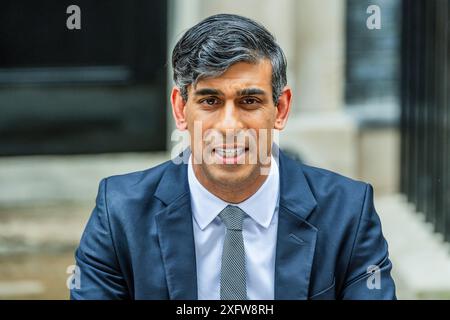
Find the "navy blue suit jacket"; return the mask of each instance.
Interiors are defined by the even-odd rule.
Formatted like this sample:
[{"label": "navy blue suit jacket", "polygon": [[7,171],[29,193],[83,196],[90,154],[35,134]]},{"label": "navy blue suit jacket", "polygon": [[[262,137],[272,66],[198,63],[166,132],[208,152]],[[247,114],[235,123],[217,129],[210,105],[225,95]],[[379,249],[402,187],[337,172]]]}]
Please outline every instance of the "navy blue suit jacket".
[{"label": "navy blue suit jacket", "polygon": [[[101,181],[95,207],[88,222],[75,255],[80,274],[80,288],[71,289],[71,299],[197,299],[197,282],[196,265],[191,206],[186,164],[177,164],[169,161],[148,170],[106,178]],[[392,265],[388,257],[388,246],[382,234],[380,221],[373,204],[373,190],[370,185],[352,180],[326,170],[307,166],[289,158],[279,150],[280,188],[279,216],[275,268],[275,299],[395,299],[395,286],[390,274]]]}]

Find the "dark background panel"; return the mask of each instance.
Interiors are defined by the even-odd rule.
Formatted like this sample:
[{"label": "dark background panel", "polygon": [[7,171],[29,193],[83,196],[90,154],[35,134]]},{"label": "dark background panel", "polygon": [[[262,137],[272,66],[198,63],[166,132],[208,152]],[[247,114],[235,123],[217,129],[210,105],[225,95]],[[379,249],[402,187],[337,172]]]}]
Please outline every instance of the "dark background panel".
[{"label": "dark background panel", "polygon": [[[382,103],[387,99],[397,99],[399,94],[400,72],[400,57],[401,21],[400,2],[389,0],[347,0],[346,21],[346,65],[345,70],[346,74],[345,95],[346,103],[350,106],[371,103]],[[370,15],[366,10],[371,5],[376,5],[380,8],[381,18],[381,29],[367,29],[366,22]]]},{"label": "dark background panel", "polygon": [[[77,1],[26,1],[2,0],[0,14],[0,155],[61,154],[166,150],[166,74],[167,12],[166,1],[121,1],[117,0]],[[81,30],[68,30],[66,26],[66,8],[74,3],[81,8]]]}]

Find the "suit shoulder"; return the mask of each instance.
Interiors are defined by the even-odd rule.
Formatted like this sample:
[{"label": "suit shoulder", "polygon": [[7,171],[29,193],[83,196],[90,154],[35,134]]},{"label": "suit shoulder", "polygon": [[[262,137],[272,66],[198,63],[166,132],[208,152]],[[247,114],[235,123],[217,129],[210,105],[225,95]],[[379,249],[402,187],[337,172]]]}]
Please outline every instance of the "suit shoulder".
[{"label": "suit shoulder", "polygon": [[122,174],[110,176],[103,179],[104,180],[108,190],[108,192],[113,191],[118,191],[122,193],[126,193],[131,190],[138,188],[143,188],[149,191],[154,190],[159,182],[164,172],[170,163],[171,159],[153,167],[144,170],[138,171]]},{"label": "suit shoulder", "polygon": [[162,205],[159,199],[153,196],[163,176],[172,161],[170,160],[148,169],[119,175],[115,175],[104,178],[100,184],[99,193],[97,197],[101,196],[105,202],[111,225],[116,230],[123,228],[125,229],[133,225],[139,225],[138,221],[143,221],[141,217],[149,217],[154,213],[160,210]]},{"label": "suit shoulder", "polygon": [[361,188],[361,187],[366,188],[367,184],[366,182],[354,179],[343,175],[333,171],[322,168],[301,164],[302,169],[308,181],[314,184],[321,184],[333,182],[334,183],[340,184],[344,186],[352,187]]},{"label": "suit shoulder", "polygon": [[353,179],[332,171],[325,169],[301,164],[302,169],[312,191],[316,197],[335,196],[344,197],[350,199],[360,199],[364,197],[369,185],[365,182]]}]

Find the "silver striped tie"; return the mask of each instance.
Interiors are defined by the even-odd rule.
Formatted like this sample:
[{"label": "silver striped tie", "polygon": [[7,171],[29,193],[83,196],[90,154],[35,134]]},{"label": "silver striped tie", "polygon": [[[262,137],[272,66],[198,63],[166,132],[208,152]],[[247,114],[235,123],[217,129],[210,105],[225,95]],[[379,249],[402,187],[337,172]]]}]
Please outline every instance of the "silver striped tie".
[{"label": "silver striped tie", "polygon": [[246,281],[245,253],[243,240],[242,229],[243,220],[245,212],[238,207],[229,205],[224,209],[222,210],[219,216],[227,229],[223,247],[220,284],[220,296],[221,300],[247,300]]}]

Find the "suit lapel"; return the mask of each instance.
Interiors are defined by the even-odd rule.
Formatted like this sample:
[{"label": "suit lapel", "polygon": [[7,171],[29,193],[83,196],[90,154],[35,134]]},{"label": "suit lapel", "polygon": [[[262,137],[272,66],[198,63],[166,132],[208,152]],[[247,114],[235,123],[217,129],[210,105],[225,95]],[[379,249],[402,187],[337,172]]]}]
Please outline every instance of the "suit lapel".
[{"label": "suit lapel", "polygon": [[281,152],[279,152],[280,182],[280,205],[279,209],[277,243],[275,267],[275,299],[283,300],[308,299],[309,283],[317,236],[317,228],[307,222],[306,220],[317,204],[306,179],[298,163],[288,158]]},{"label": "suit lapel", "polygon": [[197,300],[197,294],[196,260],[191,207],[189,189],[187,178],[187,165],[170,163],[163,176],[156,190],[155,196],[167,206],[156,215],[156,221],[160,245],[166,276],[169,294],[170,299],[174,299]]}]

